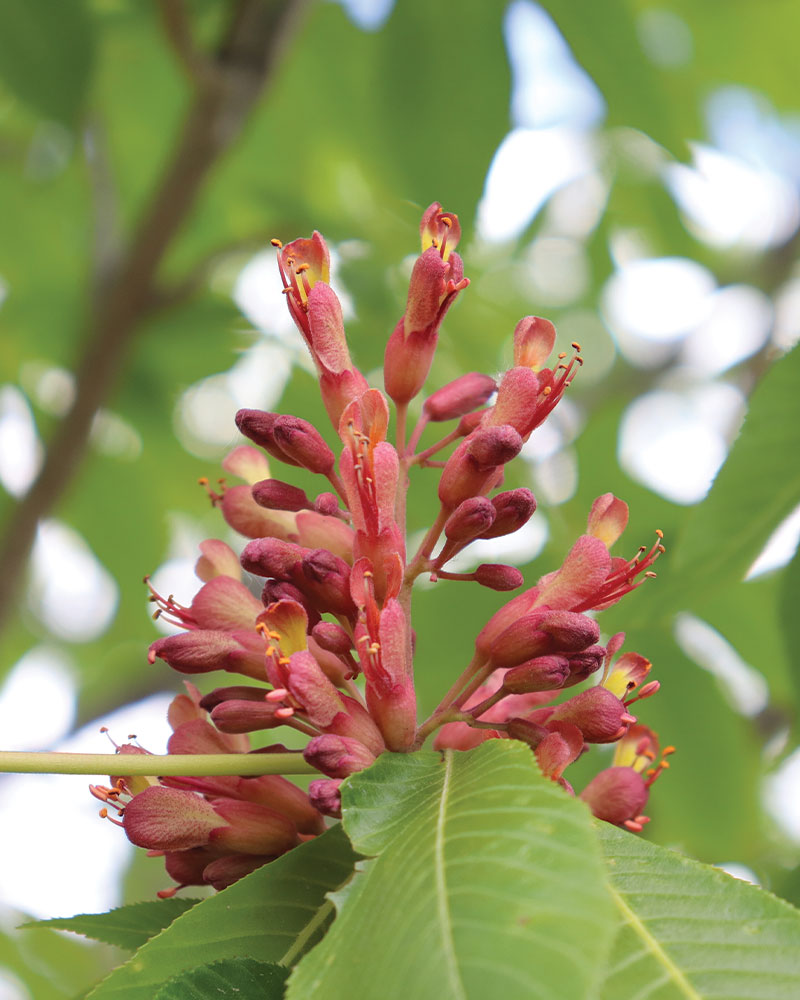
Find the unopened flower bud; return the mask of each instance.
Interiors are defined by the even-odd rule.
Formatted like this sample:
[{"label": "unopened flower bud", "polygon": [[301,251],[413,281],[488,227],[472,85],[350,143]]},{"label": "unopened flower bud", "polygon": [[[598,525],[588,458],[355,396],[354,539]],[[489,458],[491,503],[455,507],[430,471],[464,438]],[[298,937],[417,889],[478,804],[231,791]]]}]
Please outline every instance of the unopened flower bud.
[{"label": "unopened flower bud", "polygon": [[375,759],[375,755],[356,739],[330,734],[324,734],[311,740],[303,752],[304,759],[315,768],[332,778],[343,778],[369,767]]},{"label": "unopened flower bud", "polygon": [[210,712],[218,705],[229,699],[242,700],[258,703],[262,702],[269,689],[265,687],[259,687],[244,685],[233,685],[216,688],[202,697],[199,703],[201,709]]},{"label": "unopened flower bud", "polygon": [[270,478],[255,483],[251,489],[252,496],[258,505],[266,509],[289,511],[295,512],[312,508],[312,503],[304,491],[280,480]]},{"label": "unopened flower bud", "polygon": [[258,538],[247,544],[241,554],[241,564],[246,570],[259,576],[274,578],[290,582],[294,570],[301,562],[307,550],[297,544],[272,538]]},{"label": "unopened flower bud", "polygon": [[557,706],[547,721],[569,722],[577,726],[583,734],[585,741],[591,743],[606,743],[613,742],[621,737],[635,720],[628,712],[624,703],[604,687],[596,686],[579,693],[567,701]]},{"label": "unopened flower bud", "polygon": [[315,549],[305,555],[301,565],[302,579],[302,588],[322,610],[331,612],[335,614],[352,615],[355,609],[350,592],[350,566],[342,559],[325,549]]},{"label": "unopened flower bud", "polygon": [[313,425],[301,418],[292,416],[279,416],[273,426],[274,439],[285,454],[291,457],[295,463],[311,472],[326,475],[332,470],[335,464],[335,457],[333,452]]},{"label": "unopened flower bud", "polygon": [[444,532],[447,540],[465,545],[490,528],[496,516],[495,509],[491,501],[483,497],[472,497],[463,501],[453,512],[448,519],[444,527]]},{"label": "unopened flower bud", "polygon": [[235,419],[236,424],[241,433],[257,444],[273,457],[289,465],[300,466],[299,462],[285,453],[274,437],[274,425],[279,416],[275,413],[252,409],[240,409],[237,413]]},{"label": "unopened flower bud", "polygon": [[308,789],[308,796],[311,802],[320,813],[335,818],[341,818],[341,795],[340,788],[342,779],[320,779],[311,782]]},{"label": "unopened flower bud", "polygon": [[343,513],[340,508],[339,503],[339,498],[333,492],[323,492],[318,495],[314,501],[313,505],[313,509],[322,515],[339,517]]},{"label": "unopened flower bud", "polygon": [[565,722],[548,722],[547,727],[548,731],[547,735],[538,745],[535,751],[536,757],[543,774],[551,779],[563,784],[562,774],[566,767],[578,758],[584,750],[584,737],[579,728],[572,724]]},{"label": "unopened flower bud", "polygon": [[494,427],[479,428],[471,438],[468,445],[467,452],[481,469],[487,469],[507,463],[519,454],[523,442],[515,428],[507,424]]},{"label": "unopened flower bud", "polygon": [[264,691],[260,702],[244,699],[224,699],[211,710],[211,720],[222,733],[239,734],[274,728],[285,724],[286,718],[275,714],[280,711],[280,703],[264,701]]},{"label": "unopened flower bud", "polygon": [[260,803],[219,797],[213,800],[212,807],[219,818],[218,825],[209,835],[208,844],[235,853],[276,856],[283,853],[298,843],[296,825],[284,815]]},{"label": "unopened flower bud", "polygon": [[519,488],[498,494],[490,500],[495,509],[496,516],[492,524],[480,537],[486,539],[500,537],[514,532],[524,525],[530,518],[536,510],[536,501],[532,492],[526,488]]},{"label": "unopened flower bud", "polygon": [[347,654],[352,650],[352,640],[344,628],[336,623],[321,621],[312,629],[312,634],[317,643],[324,649],[338,655]]},{"label": "unopened flower bud", "polygon": [[616,825],[622,825],[640,815],[647,802],[648,796],[648,789],[645,781],[639,773],[631,767],[623,766],[615,766],[599,772],[578,796],[587,803],[595,817]]},{"label": "unopened flower bud", "polygon": [[537,609],[529,614],[524,615],[504,630],[492,644],[490,654],[491,663],[496,667],[512,667],[536,657],[557,653],[577,652],[595,643],[599,637],[599,627],[595,621],[582,614],[564,611],[552,611],[548,609]]},{"label": "unopened flower bud", "polygon": [[450,420],[463,416],[482,406],[490,397],[496,389],[496,381],[489,376],[473,372],[459,377],[438,390],[426,399],[423,405],[423,414],[429,420],[435,422]]},{"label": "unopened flower bud", "polygon": [[238,580],[241,579],[241,568],[238,557],[232,548],[223,541],[216,539],[209,539],[200,543],[201,554],[195,565],[195,573],[202,581],[207,582],[220,575],[226,575]]},{"label": "unopened flower bud", "polygon": [[597,644],[582,651],[568,656],[569,666],[569,675],[563,686],[569,687],[582,682],[601,667],[606,654],[606,648]]},{"label": "unopened flower bud", "polygon": [[[190,631],[169,636],[156,640],[150,647],[148,658],[151,663],[158,657],[164,660],[173,668],[184,673],[202,673],[218,670],[240,673],[258,679],[264,678],[264,663],[263,644],[254,642],[250,647],[243,645],[234,634],[219,630],[194,629]],[[253,637],[256,641],[258,637],[254,631]]]},{"label": "unopened flower bud", "polygon": [[543,656],[530,660],[508,670],[503,679],[503,686],[506,691],[512,694],[523,694],[537,691],[554,690],[562,687],[569,674],[569,662],[565,656]]},{"label": "unopened flower bud", "polygon": [[509,591],[518,588],[525,580],[520,570],[515,567],[504,564],[480,564],[474,572],[474,579],[482,586],[498,591]]}]

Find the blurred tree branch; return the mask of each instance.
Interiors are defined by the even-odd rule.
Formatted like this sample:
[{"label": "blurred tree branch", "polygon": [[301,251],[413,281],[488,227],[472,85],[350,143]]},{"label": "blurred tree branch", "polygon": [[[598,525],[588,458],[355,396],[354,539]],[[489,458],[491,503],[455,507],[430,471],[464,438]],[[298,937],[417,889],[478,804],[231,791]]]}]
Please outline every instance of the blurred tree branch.
[{"label": "blurred tree branch", "polygon": [[202,55],[195,49],[182,0],[161,0],[160,7],[165,33],[193,84],[193,97],[170,158],[127,245],[115,261],[102,254],[105,273],[94,277],[100,291],[89,298],[90,313],[82,353],[75,367],[76,391],[74,402],[51,437],[39,475],[10,516],[0,546],[0,629],[14,608],[39,521],[55,508],[84,457],[94,416],[113,390],[130,346],[159,297],[157,282],[159,268],[172,242],[196,204],[202,185],[213,167],[238,136],[247,117],[268,81],[307,0],[237,0],[231,3],[231,18],[214,52]]}]

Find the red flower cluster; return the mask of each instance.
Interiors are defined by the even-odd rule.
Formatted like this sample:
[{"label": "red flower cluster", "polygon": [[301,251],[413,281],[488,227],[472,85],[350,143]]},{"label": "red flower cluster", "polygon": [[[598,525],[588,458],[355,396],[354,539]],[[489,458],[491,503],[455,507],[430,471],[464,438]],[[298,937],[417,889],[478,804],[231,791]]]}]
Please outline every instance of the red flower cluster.
[{"label": "red flower cluster", "polygon": [[[323,829],[322,815],[338,816],[340,781],[370,765],[383,751],[411,752],[437,731],[434,746],[466,749],[488,738],[512,738],[530,744],[544,773],[572,791],[562,772],[592,743],[619,742],[614,766],[599,773],[580,795],[599,818],[639,831],[650,784],[664,767],[654,734],[637,724],[629,707],[657,690],[658,682],[644,683],[651,664],[636,653],[621,654],[622,633],[601,646],[599,626],[590,613],[609,607],[645,580],[662,549],[660,538],[629,560],[609,554],[627,524],[628,506],[609,493],[596,500],[589,515],[587,532],[577,540],[561,566],[497,610],[477,636],[474,658],[431,716],[418,725],[413,675],[412,587],[416,578],[471,580],[498,591],[516,590],[524,581],[516,567],[485,563],[469,574],[447,571],[448,562],[475,539],[493,539],[520,529],[537,509],[529,489],[501,490],[506,465],[556,406],[582,364],[579,345],[547,367],[557,334],[549,321],[527,316],[514,330],[514,364],[499,380],[469,372],[425,398],[417,425],[407,438],[408,406],[427,381],[443,317],[467,282],[456,247],[460,233],[458,219],[435,203],[422,215],[422,251],[412,270],[406,310],[385,347],[384,387],[395,408],[394,442],[389,440],[390,413],[386,395],[369,385],[350,359],[339,300],[329,284],[329,251],[319,233],[283,246],[275,240],[288,308],[312,353],[326,409],[339,439],[335,451],[312,423],[297,417],[246,409],[237,414],[238,429],[258,447],[240,445],[223,464],[247,484],[208,491],[229,525],[249,539],[239,557],[222,541],[205,541],[196,571],[204,583],[188,607],[153,592],[157,613],[185,630],[152,643],[150,655],[187,674],[228,671],[248,680],[200,696],[193,687],[173,703],[170,753],[241,752],[249,747],[246,734],[288,725],[309,738],[302,756],[322,774],[305,795],[283,778],[112,779],[113,788],[93,790],[117,811],[130,840],[166,856],[167,871],[178,883],[225,885]],[[405,514],[410,469],[414,466],[440,466],[437,515],[416,553],[407,556]],[[266,456],[326,478],[325,489],[314,497],[271,474]],[[456,422],[443,439],[419,452],[417,447],[429,423]],[[559,694],[600,671],[601,681],[562,701]]]}]

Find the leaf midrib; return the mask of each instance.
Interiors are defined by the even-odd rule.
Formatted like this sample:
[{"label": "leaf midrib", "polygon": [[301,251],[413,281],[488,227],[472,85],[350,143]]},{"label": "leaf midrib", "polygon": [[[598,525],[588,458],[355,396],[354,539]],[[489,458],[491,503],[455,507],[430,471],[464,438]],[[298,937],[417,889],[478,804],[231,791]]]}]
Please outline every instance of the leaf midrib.
[{"label": "leaf midrib", "polygon": [[609,891],[625,920],[639,937],[655,959],[663,968],[676,985],[684,994],[687,1000],[703,1000],[702,996],[695,990],[680,969],[665,952],[657,940],[626,902],[622,896],[613,885],[609,885]]},{"label": "leaf midrib", "polygon": [[458,968],[453,937],[452,924],[447,894],[444,859],[444,846],[446,810],[453,763],[453,750],[446,750],[444,756],[445,767],[437,819],[434,847],[434,859],[438,912],[448,976],[451,984],[453,1000],[467,1000],[462,980]]}]

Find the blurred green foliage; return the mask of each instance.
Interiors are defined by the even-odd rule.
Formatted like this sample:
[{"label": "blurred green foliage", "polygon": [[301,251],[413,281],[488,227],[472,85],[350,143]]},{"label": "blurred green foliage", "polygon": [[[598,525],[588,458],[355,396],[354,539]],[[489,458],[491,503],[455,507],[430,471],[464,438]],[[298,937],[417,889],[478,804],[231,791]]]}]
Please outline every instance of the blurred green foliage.
[{"label": "blurred green foliage", "polygon": [[[541,212],[518,241],[486,249],[473,242],[476,209],[494,153],[510,126],[510,74],[503,36],[505,5],[474,0],[448,5],[400,0],[379,31],[362,31],[336,3],[311,3],[238,142],[217,165],[167,256],[163,278],[177,283],[213,254],[215,265],[191,297],[143,321],[107,405],[138,433],[143,447],[135,458],[109,456],[92,447],[53,514],[80,532],[121,589],[118,609],[107,633],[89,643],[68,645],[79,667],[81,721],[177,681],[146,665],[145,648],[151,638],[140,580],[167,557],[173,514],[183,512],[212,537],[222,529],[195,482],[200,475],[215,477],[216,461],[187,453],[173,436],[173,410],[183,390],[209,374],[225,371],[260,335],[244,322],[230,296],[230,273],[273,234],[288,239],[318,227],[330,241],[363,240],[363,255],[342,263],[341,277],[357,306],[348,328],[353,356],[366,372],[380,365],[386,338],[405,305],[399,261],[416,250],[419,210],[435,199],[459,214],[465,229],[463,254],[473,285],[447,319],[431,381],[436,385],[467,369],[495,371],[509,358],[508,339],[518,317],[541,309],[509,275],[541,225]],[[604,631],[628,630],[629,645],[650,657],[664,688],[639,714],[679,748],[670,773],[659,781],[647,835],[709,862],[743,862],[778,892],[798,861],[798,847],[781,836],[762,808],[762,777],[796,746],[796,734],[798,561],[766,578],[743,584],[742,574],[774,528],[797,502],[797,351],[764,375],[743,434],[707,501],[694,511],[669,502],[632,480],[616,461],[618,420],[627,404],[654,384],[659,372],[639,372],[619,356],[601,383],[571,390],[587,421],[577,445],[578,487],[570,500],[551,512],[549,545],[526,574],[530,580],[558,565],[596,495],[611,490],[632,504],[627,547],[649,539],[656,525],[678,544],[659,564],[662,576],[603,617]],[[7,2],[0,5],[0,193],[4,211],[0,274],[7,295],[0,308],[0,377],[27,394],[24,372],[31,363],[72,368],[79,353],[100,249],[127,239],[159,179],[188,105],[188,85],[154,5],[125,0]],[[686,160],[689,140],[706,140],[703,107],[713,89],[728,83],[753,87],[781,111],[797,113],[796,39],[800,7],[784,0],[754,10],[750,4],[668,2],[692,32],[693,55],[681,69],[653,64],[638,42],[637,18],[651,6],[641,0],[544,0],[567,42],[606,100],[607,118],[599,130],[611,186],[603,217],[586,239],[592,279],[576,306],[596,312],[603,284],[613,269],[608,237],[619,228],[636,227],[658,255],[687,255],[703,262],[725,282],[745,279],[773,295],[794,264],[793,246],[748,255],[711,248],[690,235],[658,176],[633,166],[622,153],[621,130],[639,130],[663,146],[663,156]],[[425,707],[432,705],[469,656],[475,627],[502,602],[501,595],[442,585],[416,598],[419,691]],[[731,708],[713,677],[687,658],[673,639],[675,615],[687,610],[711,624],[768,680],[771,705],[755,718]],[[53,951],[24,966],[2,938],[0,954],[35,997],[69,996],[97,974],[85,952],[48,933]],[[39,642],[60,642],[29,609],[19,580],[19,616],[2,634],[1,671]],[[296,368],[279,408],[322,418],[311,378]],[[226,4],[187,3],[193,30],[202,45],[217,35]],[[417,490],[410,496],[412,528],[424,527],[434,500]],[[763,355],[725,376],[750,387],[770,359]],[[58,417],[31,399],[36,426],[46,441]],[[583,353],[609,351],[609,336],[598,323]],[[66,972],[59,988],[40,985],[55,960]],[[15,501],[0,490],[0,516],[11,517]],[[547,310],[557,325],[567,309]]]}]

